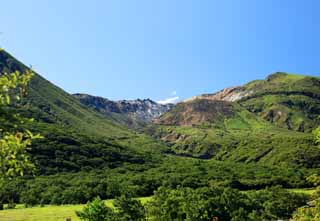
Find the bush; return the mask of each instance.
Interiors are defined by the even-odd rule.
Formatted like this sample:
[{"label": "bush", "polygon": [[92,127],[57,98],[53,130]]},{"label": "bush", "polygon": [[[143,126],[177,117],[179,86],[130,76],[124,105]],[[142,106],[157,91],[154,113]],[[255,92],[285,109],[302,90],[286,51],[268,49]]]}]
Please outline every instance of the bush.
[{"label": "bush", "polygon": [[109,221],[114,220],[114,213],[112,209],[106,206],[104,202],[99,198],[101,197],[96,197],[92,202],[88,202],[86,206],[84,207],[82,211],[76,211],[76,214],[81,220],[86,221]]},{"label": "bush", "polygon": [[273,220],[282,219],[289,219],[293,211],[306,203],[306,197],[297,194],[291,193],[286,190],[279,188],[267,189],[251,193],[243,193],[237,190],[229,188],[222,188],[218,187],[194,189],[188,188],[169,189],[162,187],[155,194],[153,199],[148,206],[148,215],[156,220],[163,221],[167,220],[206,221],[211,221],[214,217],[218,217],[220,221],[237,221],[241,220],[252,221]]},{"label": "bush", "polygon": [[300,208],[295,212],[293,216],[295,221],[316,221],[320,220],[320,201],[317,201],[315,206],[307,206]]},{"label": "bush", "polygon": [[11,202],[7,205],[7,209],[15,209],[16,208],[16,204],[12,202]]},{"label": "bush", "polygon": [[126,220],[135,221],[139,221],[146,220],[145,208],[143,206],[140,201],[131,198],[126,194],[119,197],[115,199],[114,206],[116,207],[117,213],[117,220],[122,221],[128,221]]}]

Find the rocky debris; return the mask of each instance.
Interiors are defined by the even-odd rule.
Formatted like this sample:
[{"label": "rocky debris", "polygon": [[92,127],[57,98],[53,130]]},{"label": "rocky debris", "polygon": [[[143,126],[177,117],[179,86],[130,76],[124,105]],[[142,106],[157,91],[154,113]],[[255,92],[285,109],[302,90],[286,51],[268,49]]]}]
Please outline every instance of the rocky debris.
[{"label": "rocky debris", "polygon": [[159,117],[164,113],[171,109],[175,105],[171,104],[160,104],[155,102],[150,99],[125,100],[113,101],[102,97],[94,96],[86,94],[74,94],[75,97],[78,98],[81,103],[87,106],[91,107],[95,109],[101,113],[106,114],[116,113],[125,115],[133,120],[136,120],[145,122],[149,122],[155,118]]},{"label": "rocky debris", "polygon": [[239,100],[243,98],[248,96],[254,92],[250,91],[247,91],[244,87],[236,86],[237,87],[232,87],[226,88],[216,93],[210,94],[205,94],[193,97],[184,101],[184,102],[188,102],[192,101],[196,99],[203,99],[221,101],[225,101],[234,102]]},{"label": "rocky debris", "polygon": [[212,123],[234,116],[234,110],[233,106],[231,102],[218,100],[200,99],[196,99],[192,102],[183,102],[178,104],[168,112],[157,119],[154,122],[158,124],[167,125],[189,126],[196,125],[201,125],[205,123]]}]

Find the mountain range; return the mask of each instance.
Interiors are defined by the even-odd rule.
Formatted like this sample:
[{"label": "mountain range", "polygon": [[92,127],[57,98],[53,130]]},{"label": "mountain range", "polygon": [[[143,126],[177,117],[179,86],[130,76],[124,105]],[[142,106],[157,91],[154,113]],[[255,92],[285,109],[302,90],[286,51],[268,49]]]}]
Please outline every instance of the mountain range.
[{"label": "mountain range", "polygon": [[[45,138],[33,141],[28,152],[37,169],[33,176],[28,175],[10,180],[0,191],[0,199],[5,203],[24,203],[28,205],[43,204],[68,204],[85,203],[99,196],[103,199],[115,198],[124,193],[129,193],[135,197],[150,196],[161,187],[176,189],[180,187],[197,188],[220,186],[243,190],[259,190],[269,187],[280,185],[286,188],[308,188],[312,187],[307,177],[320,171],[320,149],[314,138],[312,131],[320,125],[320,78],[315,77],[278,72],[268,76],[263,80],[256,80],[241,86],[227,88],[214,93],[198,95],[176,104],[162,105],[148,99],[113,101],[105,98],[84,94],[69,94],[37,73],[32,78],[27,91],[28,95],[18,102],[11,105],[8,110],[34,120],[11,126],[25,128],[35,133],[39,133]],[[29,68],[7,52],[0,49],[0,73],[24,72]]]},{"label": "mountain range", "polygon": [[[320,79],[315,77],[277,72],[262,80],[255,80],[242,86],[227,88],[215,93],[195,96],[177,104],[162,105],[148,99],[112,101],[105,98],[84,94],[69,94],[37,74],[31,81],[29,95],[18,108],[12,107],[15,111],[34,118],[36,123],[32,125],[32,130],[41,132],[48,140],[35,143],[32,153],[46,173],[54,173],[60,171],[78,171],[88,166],[93,168],[105,165],[113,167],[126,162],[133,163],[144,163],[149,160],[160,159],[169,154],[207,159],[211,158],[221,161],[230,161],[271,165],[285,164],[289,165],[301,165],[307,167],[320,167],[320,151],[314,143],[311,131],[319,125],[320,105]],[[28,68],[3,49],[0,53],[0,73],[15,71],[23,72]],[[98,156],[103,158],[101,162],[91,162]],[[84,162],[90,163],[84,167]],[[62,151],[64,156],[60,157]]]}]

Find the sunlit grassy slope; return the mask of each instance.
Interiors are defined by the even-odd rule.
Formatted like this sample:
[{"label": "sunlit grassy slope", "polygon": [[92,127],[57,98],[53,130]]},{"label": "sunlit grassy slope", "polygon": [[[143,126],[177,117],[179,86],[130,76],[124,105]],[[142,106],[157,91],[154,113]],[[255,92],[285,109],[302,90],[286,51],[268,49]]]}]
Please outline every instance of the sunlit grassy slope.
[{"label": "sunlit grassy slope", "polygon": [[[41,207],[25,208],[20,208],[23,207],[19,205],[17,209],[12,209],[8,210],[0,211],[0,220],[3,221],[64,221],[68,218],[71,218],[72,221],[79,221],[78,217],[76,216],[75,211],[78,211],[82,209],[84,205],[76,205],[48,206]],[[137,198],[144,204],[151,200],[151,197]],[[113,207],[113,200],[108,200],[104,202],[108,205],[106,206]]]},{"label": "sunlit grassy slope", "polygon": [[[120,167],[123,163],[142,164],[152,161],[152,158],[159,156],[162,151],[167,148],[163,144],[145,135],[132,130],[115,122],[111,117],[103,116],[97,112],[83,105],[75,98],[60,88],[56,86],[38,74],[35,74],[30,83],[27,96],[21,102],[12,107],[12,110],[29,118],[34,118],[34,123],[22,126],[29,129],[33,132],[42,134],[45,138],[34,142],[31,152],[35,162],[37,163],[38,172],[42,174],[50,174],[62,172],[76,172],[86,169],[86,170],[107,167]],[[4,50],[0,50],[0,73],[10,73],[16,71],[25,72],[27,67]],[[159,162],[159,158],[154,161]]]}]

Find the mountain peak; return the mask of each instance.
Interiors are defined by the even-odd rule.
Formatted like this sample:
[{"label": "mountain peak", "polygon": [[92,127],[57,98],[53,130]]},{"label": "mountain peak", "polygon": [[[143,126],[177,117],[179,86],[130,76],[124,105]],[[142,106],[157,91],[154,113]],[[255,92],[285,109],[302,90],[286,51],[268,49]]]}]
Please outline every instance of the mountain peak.
[{"label": "mountain peak", "polygon": [[79,99],[79,100],[83,105],[91,107],[103,114],[108,115],[119,114],[115,117],[120,117],[122,122],[124,117],[128,119],[124,121],[131,124],[136,121],[143,122],[149,122],[155,118],[160,117],[164,113],[171,109],[174,106],[171,104],[165,104],[167,105],[160,104],[154,101],[149,98],[145,99],[125,100],[114,101],[101,97],[94,96],[85,94],[74,94],[75,97]]},{"label": "mountain peak", "polygon": [[234,102],[243,98],[249,95],[250,95],[251,92],[250,91],[246,91],[244,87],[240,86],[236,86],[232,87],[229,87],[215,93],[211,94],[204,94],[197,96],[195,96],[189,99],[184,100],[183,102],[191,102],[197,99],[203,99],[217,101],[225,101]]},{"label": "mountain peak", "polygon": [[271,81],[278,78],[284,77],[289,75],[288,73],[282,72],[276,72],[274,73],[273,73],[267,76],[266,79],[267,81]]}]

